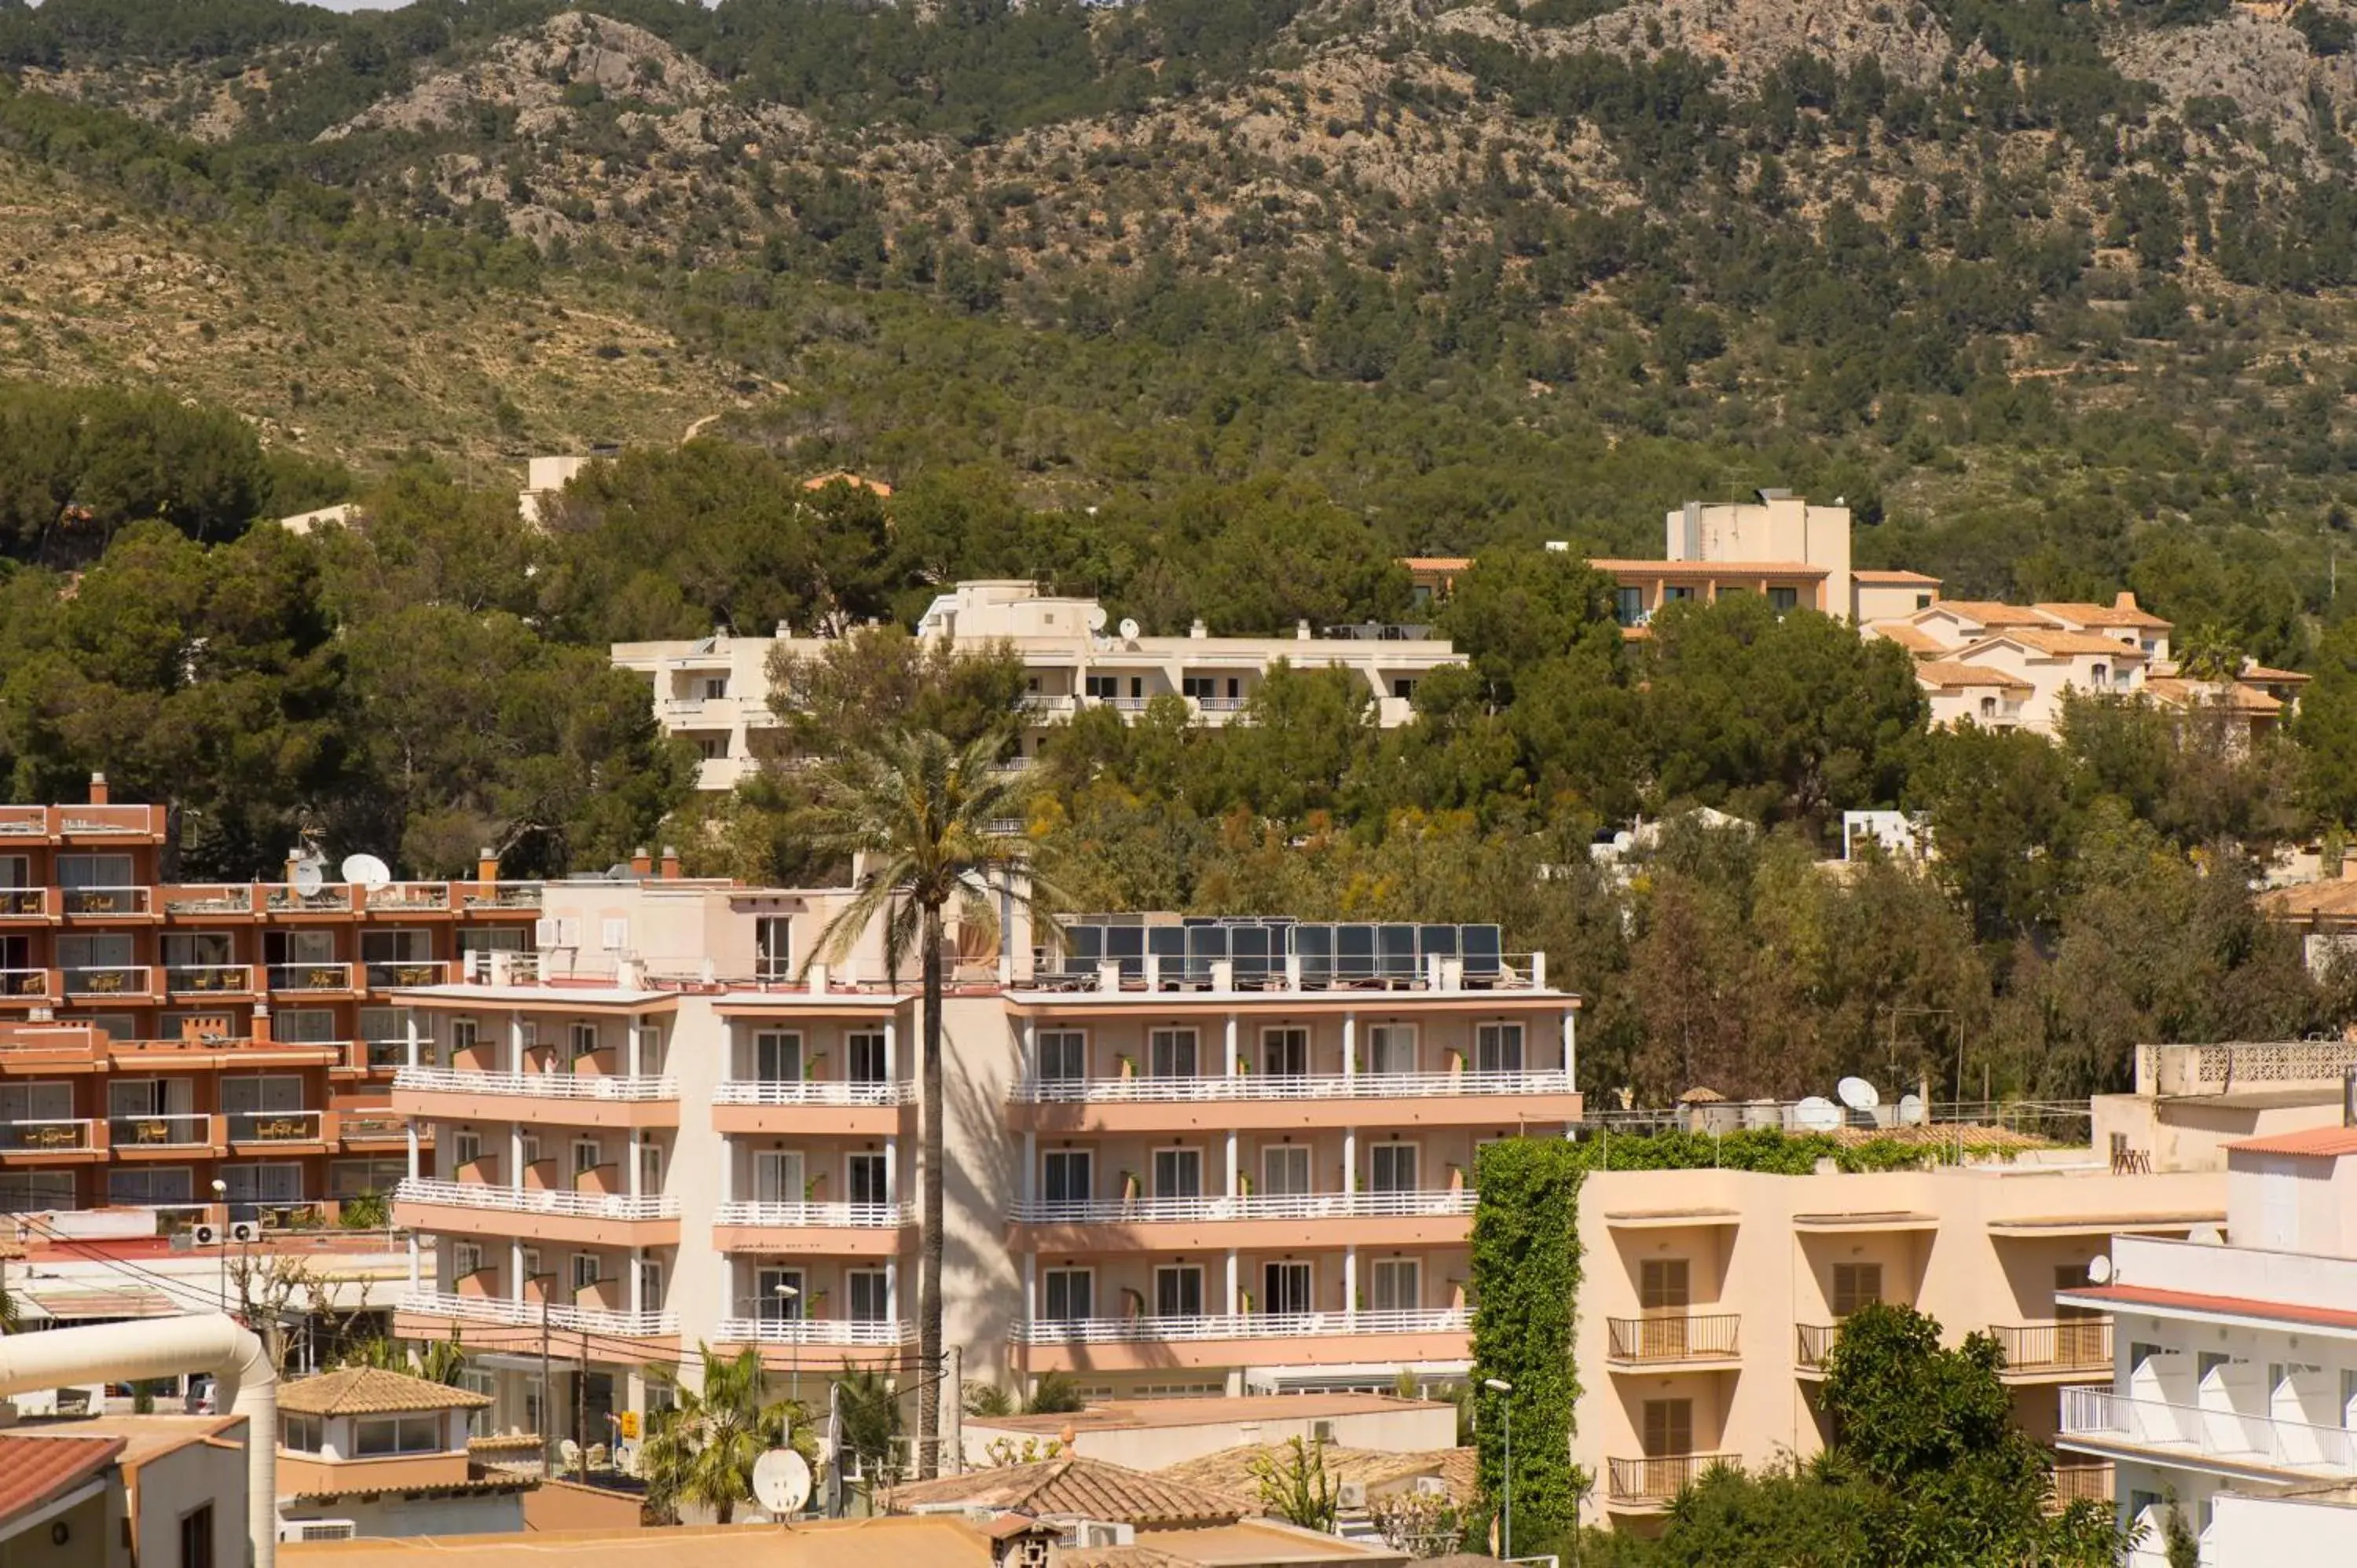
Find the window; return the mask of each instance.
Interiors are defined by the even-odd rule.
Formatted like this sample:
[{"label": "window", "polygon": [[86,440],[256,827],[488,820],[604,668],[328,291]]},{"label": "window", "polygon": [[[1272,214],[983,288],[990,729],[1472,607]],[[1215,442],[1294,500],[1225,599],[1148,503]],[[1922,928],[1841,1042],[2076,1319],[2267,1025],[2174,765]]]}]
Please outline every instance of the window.
[{"label": "window", "polygon": [[28,889],[32,885],[28,882],[29,865],[27,857],[21,855],[0,855],[0,889],[12,890]]},{"label": "window", "polygon": [[757,1319],[766,1322],[799,1322],[804,1317],[805,1277],[802,1269],[758,1268],[755,1280],[757,1298],[753,1305]]},{"label": "window", "polygon": [[882,1153],[854,1153],[845,1157],[846,1187],[847,1201],[861,1205],[883,1205],[895,1201],[887,1178],[887,1159]]},{"label": "window", "polygon": [[1666,604],[1690,601],[1694,598],[1695,591],[1692,585],[1664,585],[1662,591],[1662,603]]},{"label": "window", "polygon": [[1042,1317],[1052,1322],[1084,1319],[1093,1316],[1093,1275],[1092,1271],[1083,1269],[1049,1269],[1042,1273]]},{"label": "window", "polygon": [[2132,1375],[2142,1369],[2147,1363],[2159,1358],[2163,1353],[2163,1348],[2157,1344],[2147,1342],[2130,1342],[2128,1365]]},{"label": "window", "polygon": [[30,1213],[57,1210],[72,1210],[78,1208],[75,1193],[75,1177],[72,1172],[0,1171],[0,1212]]},{"label": "window", "polygon": [[1640,1287],[1641,1309],[1649,1314],[1660,1312],[1682,1312],[1690,1305],[1689,1262],[1684,1259],[1650,1259],[1641,1261]]},{"label": "window", "polygon": [[1521,1024],[1480,1025],[1476,1032],[1476,1070],[1482,1073],[1519,1073],[1524,1070],[1523,1027]]},{"label": "window", "polygon": [[288,1205],[303,1203],[303,1166],[297,1163],[280,1163],[230,1165],[221,1167],[233,1219],[253,1219],[253,1207],[263,1205]]},{"label": "window", "polygon": [[1404,701],[1412,701],[1415,693],[1415,682],[1412,678],[1395,678],[1392,684],[1392,693],[1394,698]]},{"label": "window", "polygon": [[1788,586],[1770,586],[1767,592],[1771,609],[1779,614],[1786,613],[1797,607],[1797,589]]},{"label": "window", "polygon": [[724,700],[727,695],[728,679],[725,677],[706,677],[702,682],[702,699],[707,701]]},{"label": "window", "polygon": [[852,1322],[878,1323],[890,1321],[889,1281],[887,1273],[880,1270],[855,1270],[845,1273],[848,1315]]},{"label": "window", "polygon": [[[490,1372],[463,1369],[457,1373],[457,1386],[467,1391],[490,1399],[495,1399],[497,1391],[496,1375]],[[468,1436],[490,1436],[493,1406],[485,1405],[468,1412]]]},{"label": "window", "polygon": [[1264,1265],[1264,1296],[1259,1305],[1262,1313],[1284,1316],[1305,1316],[1315,1310],[1312,1296],[1312,1271],[1308,1262],[1270,1262]]},{"label": "window", "polygon": [[[410,1021],[409,1009],[397,1007],[366,1006],[360,1009],[358,1015],[360,1037],[366,1042],[406,1046]],[[430,1032],[421,1024],[419,1031],[422,1045],[430,1038]]]},{"label": "window", "polygon": [[[257,1075],[224,1078],[221,1081],[222,1109],[231,1116],[245,1115],[282,1114],[302,1110],[302,1079],[296,1075]],[[244,1128],[234,1129],[232,1135],[244,1135]]]},{"label": "window", "polygon": [[1154,1184],[1153,1196],[1157,1198],[1192,1198],[1200,1197],[1202,1192],[1201,1174],[1202,1157],[1200,1150],[1189,1148],[1156,1149],[1153,1155]]},{"label": "window", "polygon": [[132,859],[129,855],[114,854],[65,854],[58,856],[56,864],[59,885],[68,890],[96,889],[121,890],[135,886]]},{"label": "window", "polygon": [[542,1255],[536,1248],[524,1248],[522,1252],[522,1276],[527,1280],[548,1277],[544,1268]]},{"label": "window", "polygon": [[[232,938],[223,932],[167,933],[161,937],[162,961],[169,968],[186,970],[215,968],[231,963]],[[196,983],[200,986],[204,983],[201,978]]]},{"label": "window", "polygon": [[1692,1401],[1687,1399],[1644,1401],[1642,1412],[1642,1444],[1644,1457],[1656,1458],[1687,1455],[1694,1452]]},{"label": "window", "polygon": [[575,1022],[570,1026],[569,1036],[570,1047],[570,1058],[576,1063],[583,1058],[594,1055],[599,1048],[599,1037],[597,1026],[595,1023]]},{"label": "window", "polygon": [[760,916],[755,918],[756,976],[758,980],[773,982],[791,980],[792,972],[791,917]]},{"label": "window", "polygon": [[478,1026],[475,1019],[458,1016],[450,1021],[450,1043],[453,1053],[472,1052],[478,1047]]},{"label": "window", "polygon": [[2357,1429],[2357,1370],[2344,1369],[2340,1372],[2341,1425],[2345,1429]]},{"label": "window", "polygon": [[1129,678],[1129,697],[1133,702],[1142,700],[1143,696],[1143,682],[1142,677],[1134,676]]},{"label": "window", "polygon": [[1265,1073],[1273,1077],[1303,1077],[1308,1075],[1309,1052],[1308,1033],[1305,1028],[1265,1028],[1262,1035]]},{"label": "window", "polygon": [[1086,1036],[1078,1030],[1042,1030],[1036,1035],[1038,1075],[1041,1081],[1079,1082],[1086,1079]]},{"label": "window", "polygon": [[1151,1032],[1149,1043],[1149,1075],[1157,1079],[1194,1077],[1198,1075],[1198,1036],[1193,1029],[1163,1029]]},{"label": "window", "polygon": [[1304,1145],[1269,1145],[1263,1148],[1263,1191],[1269,1196],[1303,1196],[1311,1192],[1310,1151]]},{"label": "window", "polygon": [[134,1207],[192,1203],[193,1181],[189,1167],[136,1166],[111,1170],[108,1180],[108,1203]]},{"label": "window", "polygon": [[1615,614],[1619,624],[1625,628],[1641,625],[1644,618],[1644,592],[1642,586],[1621,586],[1615,589]]},{"label": "window", "polygon": [[405,1160],[393,1158],[377,1159],[339,1159],[330,1163],[328,1197],[339,1201],[367,1194],[391,1195],[406,1174]]},{"label": "window", "polygon": [[1919,611],[1928,609],[1933,602],[1932,595],[1926,593],[1921,593],[1916,596],[1915,604],[1915,609]]},{"label": "window", "polygon": [[1084,677],[1084,695],[1092,700],[1110,701],[1118,695],[1118,679],[1112,676],[1091,674]]},{"label": "window", "polygon": [[1046,1152],[1042,1157],[1042,1200],[1050,1204],[1081,1203],[1092,1197],[1092,1156],[1091,1151],[1076,1149]]},{"label": "window", "polygon": [[572,1173],[576,1182],[583,1176],[597,1169],[603,1162],[601,1145],[594,1139],[577,1139],[571,1144]]},{"label": "window", "polygon": [[2108,666],[2097,662],[2091,667],[2092,684],[2099,688],[2108,683]]},{"label": "window", "polygon": [[214,1509],[209,1502],[181,1517],[179,1523],[179,1568],[215,1568],[214,1536]]},{"label": "window", "polygon": [[662,1309],[662,1265],[659,1261],[640,1260],[636,1266],[640,1305],[640,1310],[649,1313],[657,1313]]},{"label": "window", "polygon": [[638,1153],[640,1192],[648,1197],[659,1195],[662,1192],[663,1146],[651,1140],[640,1143]]},{"label": "window", "polygon": [[1417,1062],[1415,1032],[1411,1025],[1377,1025],[1368,1030],[1367,1070],[1375,1075],[1412,1074],[1416,1070]]},{"label": "window", "polygon": [[72,1121],[73,1091],[71,1083],[59,1081],[0,1085],[0,1125],[61,1122]]},{"label": "window", "polygon": [[1832,1296],[1832,1312],[1836,1318],[1845,1318],[1865,1305],[1882,1302],[1882,1266],[1878,1263],[1837,1263],[1834,1265],[1834,1287]]},{"label": "window", "polygon": [[1163,1317],[1200,1317],[1203,1312],[1203,1270],[1196,1265],[1158,1266],[1155,1273],[1155,1315]]},{"label": "window", "polygon": [[798,1204],[805,1201],[806,1185],[803,1155],[800,1151],[755,1151],[754,1170],[755,1201],[767,1204]]},{"label": "window", "polygon": [[1183,675],[1180,682],[1181,695],[1191,700],[1201,701],[1213,700],[1216,696],[1217,679],[1209,676]]},{"label": "window", "polygon": [[2212,1372],[2223,1372],[2233,1365],[2233,1358],[2225,1352],[2204,1351],[2197,1353],[2197,1387],[2207,1383]]},{"label": "window", "polygon": [[318,1415],[287,1414],[281,1416],[280,1446],[290,1451],[316,1454],[322,1451],[323,1420]]},{"label": "window", "polygon": [[803,1076],[802,1038],[799,1033],[764,1032],[755,1036],[755,1077],[764,1083],[789,1083],[801,1081]]},{"label": "window", "polygon": [[457,934],[457,948],[461,956],[479,952],[520,952],[529,950],[528,929],[522,926],[462,929]]},{"label": "window", "polygon": [[459,1129],[450,1133],[450,1150],[454,1169],[476,1164],[481,1160],[481,1141],[479,1133],[470,1129]]},{"label": "window", "polygon": [[454,1280],[465,1279],[482,1271],[482,1254],[480,1246],[476,1243],[460,1241],[452,1243],[452,1276]]},{"label": "window", "polygon": [[420,929],[380,929],[364,930],[361,934],[361,958],[367,963],[401,965],[430,963],[433,960],[432,932]]},{"label": "window", "polygon": [[1371,1307],[1377,1312],[1406,1312],[1417,1310],[1421,1306],[1420,1262],[1413,1259],[1385,1259],[1373,1262],[1371,1273]]},{"label": "window", "polygon": [[879,1031],[857,1031],[846,1034],[847,1076],[850,1082],[867,1084],[882,1084],[891,1082],[891,1064],[887,1035]]},{"label": "window", "polygon": [[1370,1190],[1378,1193],[1406,1193],[1417,1190],[1417,1146],[1412,1144],[1388,1144],[1373,1146],[1370,1155]]},{"label": "window", "polygon": [[355,1452],[360,1458],[441,1452],[445,1447],[439,1414],[422,1412],[386,1417],[361,1418],[354,1420]]},{"label": "window", "polygon": [[572,1286],[576,1294],[597,1287],[601,1281],[600,1260],[596,1254],[576,1253],[572,1255]]}]

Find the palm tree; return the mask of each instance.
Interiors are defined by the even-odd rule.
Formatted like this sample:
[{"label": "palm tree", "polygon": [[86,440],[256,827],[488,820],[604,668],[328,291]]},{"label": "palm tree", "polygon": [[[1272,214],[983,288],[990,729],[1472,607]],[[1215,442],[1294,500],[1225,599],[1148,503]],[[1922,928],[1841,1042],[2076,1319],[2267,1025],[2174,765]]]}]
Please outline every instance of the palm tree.
[{"label": "palm tree", "polygon": [[789,1441],[794,1407],[787,1401],[762,1403],[764,1374],[758,1352],[748,1347],[732,1359],[720,1359],[700,1343],[698,1355],[705,1369],[700,1391],[678,1384],[675,1368],[649,1366],[648,1378],[673,1387],[675,1403],[651,1419],[640,1455],[650,1509],[674,1519],[681,1504],[711,1509],[718,1523],[730,1524],[736,1506],[752,1498],[752,1470],[761,1455]]},{"label": "palm tree", "polygon": [[829,759],[812,775],[813,803],[803,816],[814,850],[835,857],[865,856],[852,897],[822,931],[813,957],[839,961],[880,916],[888,972],[896,979],[912,950],[920,958],[922,983],[920,1364],[917,1472],[920,1479],[936,1475],[942,1355],[943,1154],[942,995],[943,910],[954,902],[962,929],[995,942],[1000,929],[994,894],[1031,915],[1053,896],[1027,871],[1021,835],[1000,831],[998,823],[1024,816],[1029,790],[998,762],[1006,739],[1004,731],[990,733],[962,747],[930,731],[889,734]]}]

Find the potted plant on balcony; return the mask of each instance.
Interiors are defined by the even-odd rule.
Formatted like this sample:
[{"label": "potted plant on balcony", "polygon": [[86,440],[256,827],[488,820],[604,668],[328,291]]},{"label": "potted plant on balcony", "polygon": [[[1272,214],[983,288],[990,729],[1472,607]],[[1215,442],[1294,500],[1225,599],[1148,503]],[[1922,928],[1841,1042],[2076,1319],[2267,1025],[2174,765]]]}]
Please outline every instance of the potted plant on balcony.
[{"label": "potted plant on balcony", "polygon": [[1135,1058],[1127,1053],[1117,1053],[1116,1059],[1119,1078],[1124,1080],[1133,1080],[1137,1077]]},{"label": "potted plant on balcony", "polygon": [[1145,1299],[1141,1292],[1133,1287],[1123,1287],[1124,1320],[1135,1321],[1144,1316]]},{"label": "potted plant on balcony", "polygon": [[1453,1162],[1447,1165],[1448,1176],[1448,1191],[1452,1194],[1459,1194],[1465,1189],[1465,1171],[1462,1165]]},{"label": "potted plant on balcony", "polygon": [[823,1189],[825,1179],[825,1173],[822,1172],[811,1176],[805,1180],[803,1198],[805,1203],[814,1203],[820,1201],[819,1195]]},{"label": "potted plant on balcony", "polygon": [[1254,1313],[1255,1305],[1254,1294],[1248,1290],[1242,1290],[1238,1295],[1239,1308],[1242,1314],[1249,1316]]},{"label": "potted plant on balcony", "polygon": [[1122,1172],[1122,1201],[1125,1206],[1134,1206],[1138,1200],[1141,1191],[1141,1183],[1135,1172],[1125,1170]]},{"label": "potted plant on balcony", "polygon": [[828,1054],[823,1050],[811,1054],[802,1060],[802,1076],[805,1082],[815,1082],[824,1078],[823,1068]]}]

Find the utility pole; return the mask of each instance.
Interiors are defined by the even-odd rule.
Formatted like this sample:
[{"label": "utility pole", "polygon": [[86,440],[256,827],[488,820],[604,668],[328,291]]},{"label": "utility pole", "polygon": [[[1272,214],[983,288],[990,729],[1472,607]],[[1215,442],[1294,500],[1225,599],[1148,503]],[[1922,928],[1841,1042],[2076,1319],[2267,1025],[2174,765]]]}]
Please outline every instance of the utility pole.
[{"label": "utility pole", "polygon": [[942,1452],[937,1457],[937,1471],[946,1474],[963,1472],[963,1442],[962,1346],[952,1344],[944,1347],[943,1383],[937,1408],[942,1412]]},{"label": "utility pole", "polygon": [[547,1302],[544,1294],[540,1306],[541,1346],[540,1409],[544,1452],[544,1475],[556,1473],[551,1457],[554,1452],[551,1432],[554,1423],[550,1397],[550,1331]]},{"label": "utility pole", "polygon": [[581,1486],[588,1486],[587,1456],[588,1445],[579,1441],[587,1435],[586,1414],[586,1396],[587,1341],[585,1333],[579,1339],[579,1355],[573,1376],[576,1398],[575,1440],[576,1444],[576,1479]]}]

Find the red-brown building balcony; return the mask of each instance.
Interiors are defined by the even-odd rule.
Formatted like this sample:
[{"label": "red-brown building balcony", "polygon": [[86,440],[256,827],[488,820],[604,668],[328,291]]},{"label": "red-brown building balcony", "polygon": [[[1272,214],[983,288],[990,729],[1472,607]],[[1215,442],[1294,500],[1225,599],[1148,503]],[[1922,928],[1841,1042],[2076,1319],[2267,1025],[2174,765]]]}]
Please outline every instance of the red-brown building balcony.
[{"label": "red-brown building balcony", "polygon": [[167,965],[165,971],[165,983],[168,996],[175,1002],[202,1002],[227,999],[249,1000],[257,993],[254,966],[242,963]]},{"label": "red-brown building balcony", "polygon": [[87,1119],[38,1119],[0,1122],[0,1162],[11,1166],[66,1165],[98,1162],[107,1157],[105,1123]]},{"label": "red-brown building balcony", "polygon": [[358,965],[339,961],[276,963],[267,966],[267,983],[272,996],[327,1000],[345,999],[356,995],[361,988]]}]

